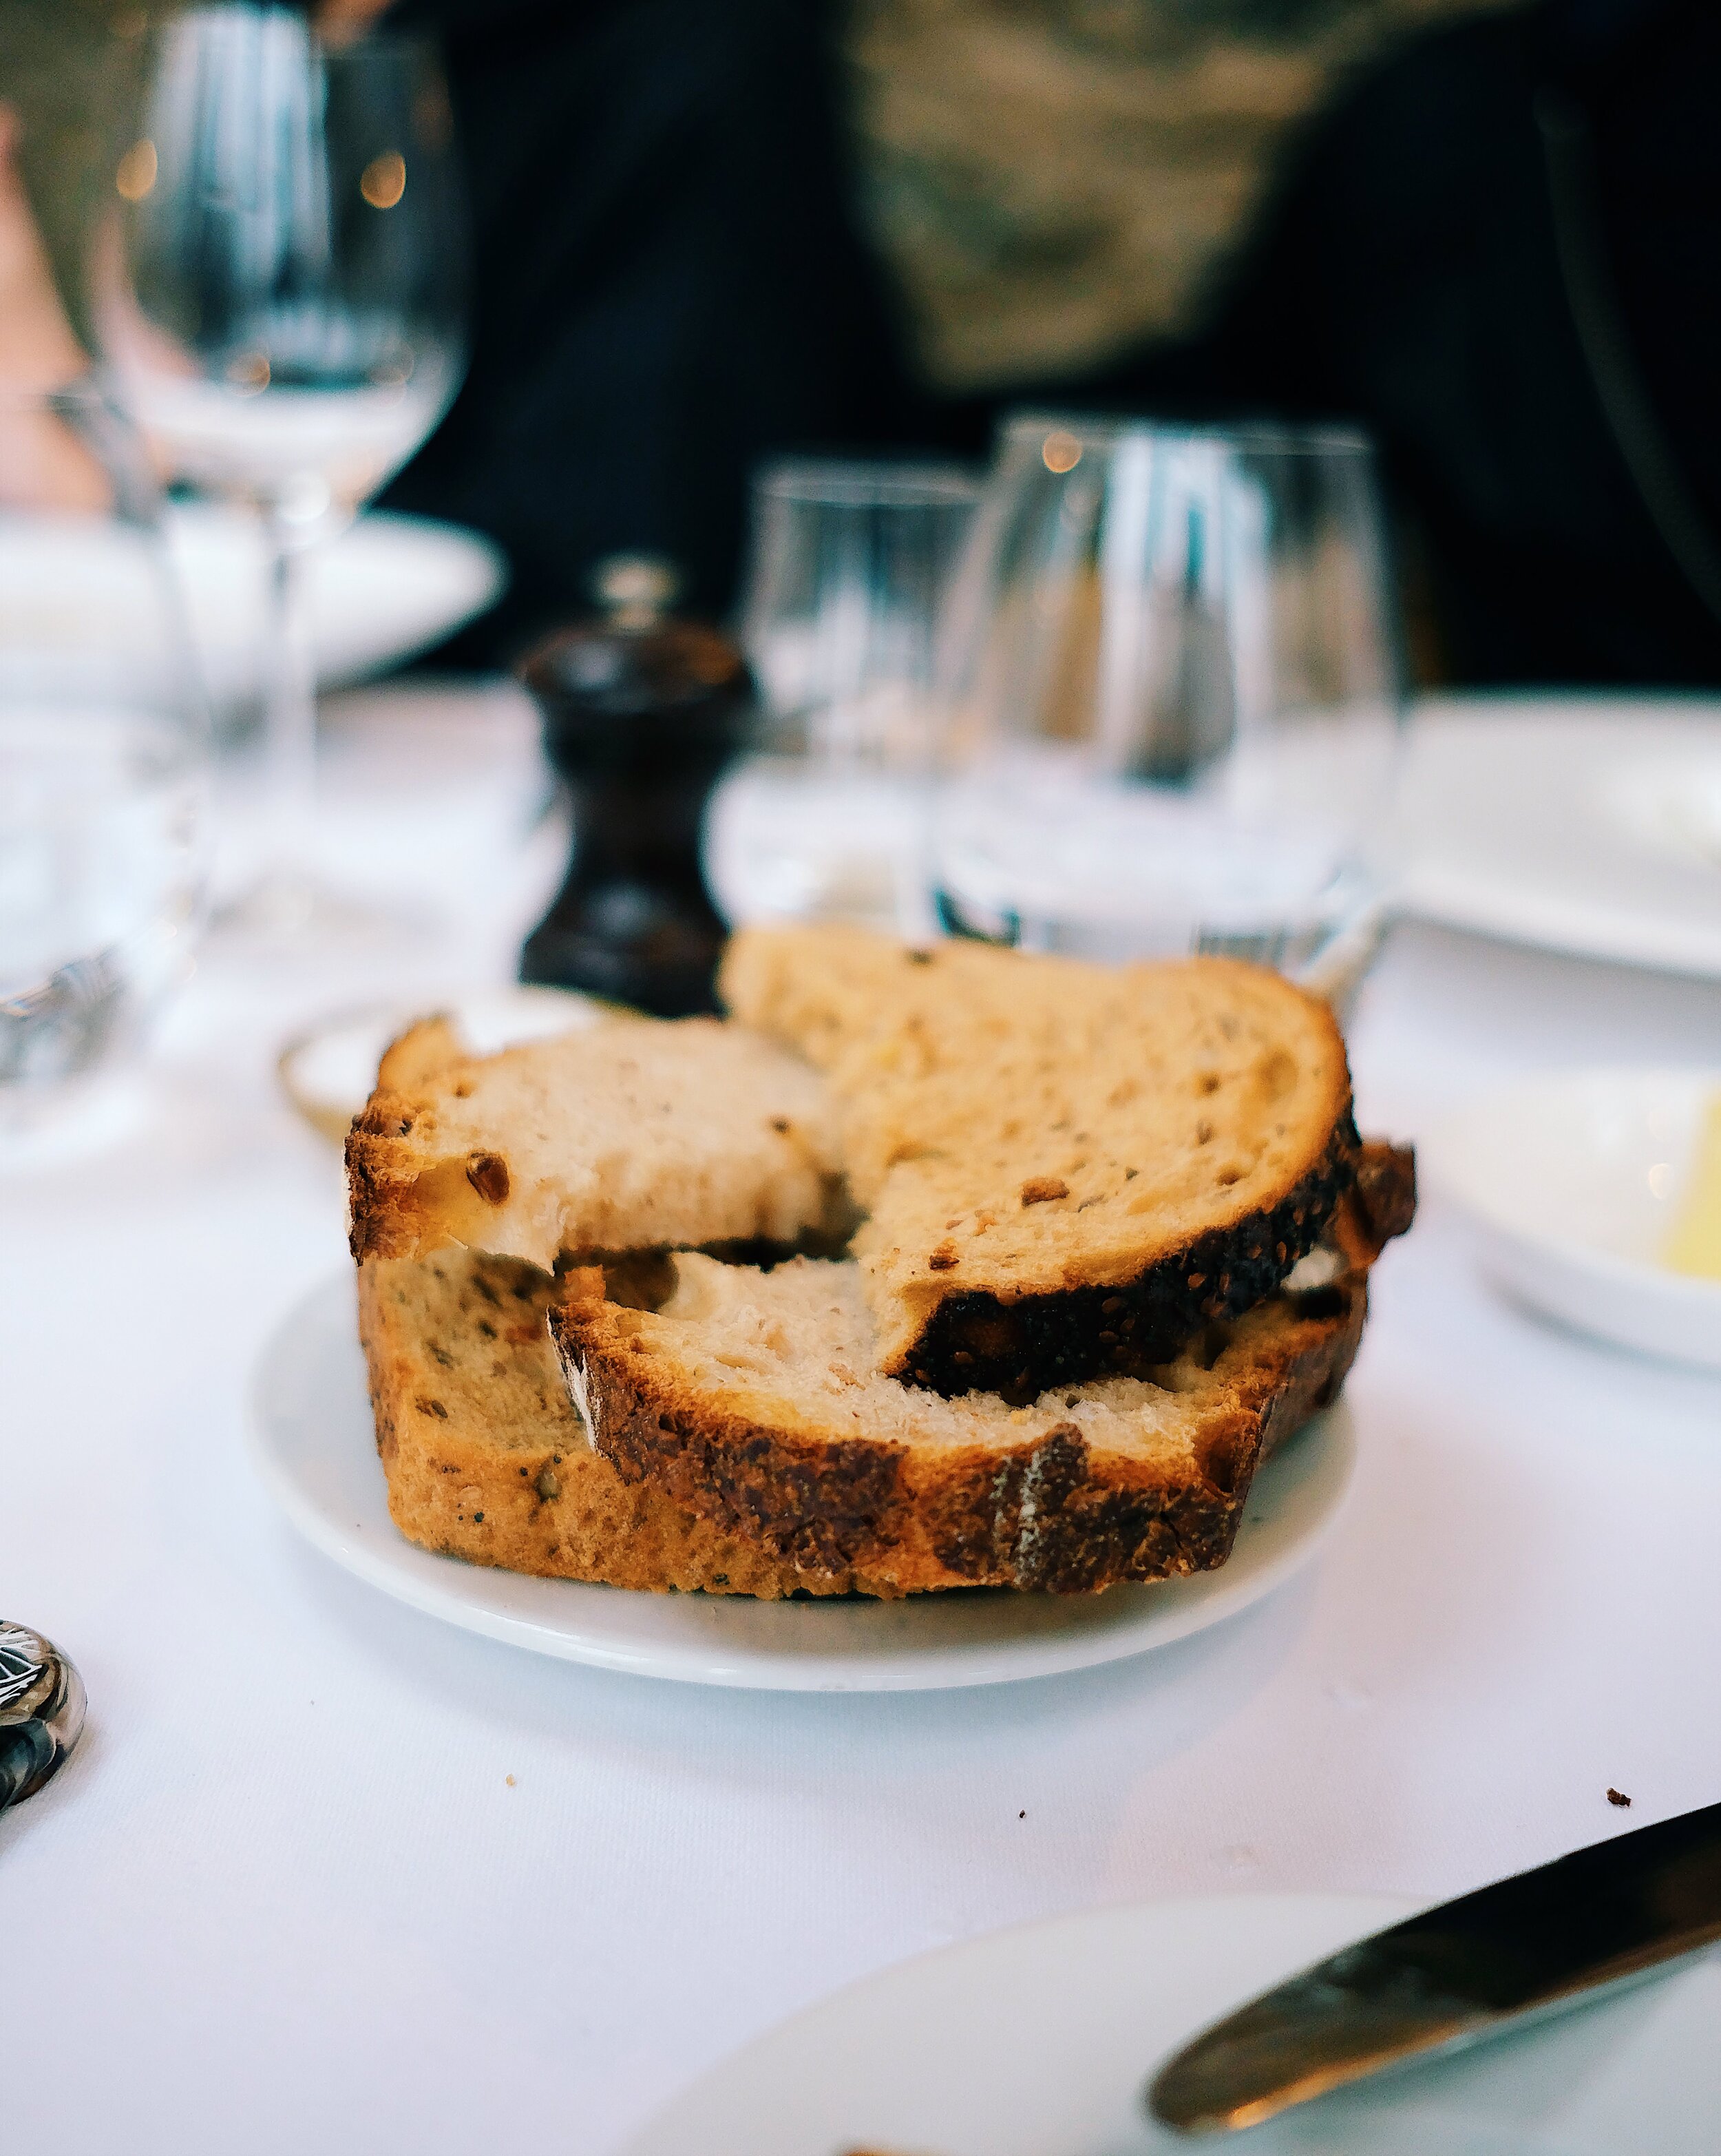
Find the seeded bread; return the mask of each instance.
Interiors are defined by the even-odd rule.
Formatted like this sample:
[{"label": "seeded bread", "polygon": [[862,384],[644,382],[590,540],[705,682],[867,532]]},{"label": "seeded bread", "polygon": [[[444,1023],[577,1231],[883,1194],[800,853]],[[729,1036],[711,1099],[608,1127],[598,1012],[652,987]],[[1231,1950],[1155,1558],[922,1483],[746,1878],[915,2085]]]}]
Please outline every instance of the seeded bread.
[{"label": "seeded bread", "polygon": [[1273,1445],[1334,1397],[1355,1351],[1366,1311],[1366,1275],[1381,1238],[1409,1218],[1408,1158],[1381,1147],[1372,1157],[1373,1210],[1359,1190],[1347,1194],[1298,1277],[1235,1320],[1212,1322],[1152,1370],[1059,1386],[1015,1409],[994,1394],[947,1399],[878,1373],[862,1274],[853,1262],[796,1259],[764,1272],[688,1253],[667,1260],[660,1296],[620,1301],[602,1267],[571,1272],[550,1324],[568,1385],[593,1444],[632,1486],[654,1488],[781,1561],[834,1573],[863,1572],[904,1592],[981,1584],[1074,1592],[1186,1574],[1222,1564],[1229,1553],[1256,1466]]},{"label": "seeded bread", "polygon": [[1167,1360],[1201,1325],[1237,1316],[1263,1299],[1315,1244],[1354,1176],[1358,1152],[1343,1040],[1329,1007],[1267,970],[1216,959],[1116,969],[955,942],[916,951],[854,929],[754,928],[732,940],[720,979],[726,1004],[743,1023],[798,1050],[827,1074],[837,1105],[852,1195],[868,1217],[855,1240],[883,1370],[948,1394],[985,1388],[1021,1399],[1105,1372],[1139,1373]]},{"label": "seeded bread", "polygon": [[694,1589],[771,1598],[853,1592],[858,1584],[849,1573],[802,1568],[726,1533],[645,1481],[630,1484],[590,1446],[571,1404],[545,1331],[545,1314],[557,1291],[551,1276],[520,1261],[452,1250],[423,1260],[368,1260],[359,1270],[360,1323],[392,1515],[402,1533],[418,1545],[489,1566],[638,1589]]},{"label": "seeded bread", "polygon": [[842,1176],[833,1119],[823,1082],[802,1060],[742,1027],[703,1019],[669,1023],[624,1019],[479,1059],[464,1052],[450,1027],[439,1019],[411,1029],[384,1057],[376,1090],[351,1132],[346,1148],[354,1258],[408,1258],[457,1244],[525,1260],[549,1270],[563,1252],[764,1239],[786,1245],[830,1225],[841,1209]]}]

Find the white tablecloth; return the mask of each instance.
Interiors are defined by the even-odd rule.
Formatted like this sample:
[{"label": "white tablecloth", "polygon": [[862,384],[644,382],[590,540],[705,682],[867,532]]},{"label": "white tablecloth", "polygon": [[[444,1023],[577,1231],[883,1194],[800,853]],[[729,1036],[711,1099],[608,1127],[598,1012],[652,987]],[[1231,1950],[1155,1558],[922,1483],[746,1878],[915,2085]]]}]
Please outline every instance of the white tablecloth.
[{"label": "white tablecloth", "polygon": [[[1351,1383],[1362,1460],[1349,1514],[1314,1568],[1251,1613],[1182,1645],[1086,1675],[961,1693],[867,1697],[746,1694],[619,1677],[540,1659],[458,1632],[378,1596],[298,1543],[256,1481],[242,1449],[244,1383],[258,1346],[291,1301],[345,1259],[337,1164],[273,1091],[274,1046],[314,1009],[503,978],[557,867],[526,715],[510,697],[415,692],[350,700],[335,728],[326,829],[333,858],[423,904],[422,941],[295,978],[207,956],[161,1040],[149,1118],[124,1150],[0,1184],[0,1610],[50,1633],[81,1665],[92,1704],[85,1747],[49,1792],[0,1822],[0,2142],[64,2156],[611,2148],[670,2091],[771,2021],[853,1977],[945,1941],[1087,1904],[1218,1889],[1359,1889],[1437,1896],[1721,1795],[1721,1384],[1563,1335],[1497,1300],[1472,1272],[1457,1225],[1433,1204],[1380,1265],[1371,1327]],[[1721,989],[1401,927],[1364,993],[1352,1040],[1363,1127],[1406,1136],[1444,1104],[1517,1071],[1612,1060],[1721,1061]]]}]

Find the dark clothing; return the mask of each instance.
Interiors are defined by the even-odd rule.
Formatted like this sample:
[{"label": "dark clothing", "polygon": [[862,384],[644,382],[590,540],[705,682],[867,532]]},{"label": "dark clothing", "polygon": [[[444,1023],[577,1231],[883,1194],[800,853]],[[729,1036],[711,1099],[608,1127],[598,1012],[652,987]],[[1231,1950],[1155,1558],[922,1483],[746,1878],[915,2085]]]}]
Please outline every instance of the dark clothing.
[{"label": "dark clothing", "polygon": [[[450,418],[390,497],[494,532],[515,564],[514,593],[458,650],[490,661],[549,617],[577,609],[592,562],[623,547],[668,552],[684,566],[695,607],[721,611],[736,589],[749,469],[781,449],[981,449],[996,407],[1030,398],[1167,413],[1351,416],[1376,434],[1399,511],[1421,556],[1446,672],[1456,682],[1721,683],[1721,623],[1694,588],[1712,543],[1721,606],[1721,13],[1707,0],[1560,0],[1425,34],[1371,70],[1303,136],[1201,337],[1078,380],[1026,383],[1009,399],[943,401],[914,388],[887,280],[859,236],[845,160],[834,44],[824,9],[790,0],[613,0],[576,8],[535,0],[417,0],[418,14],[442,23],[476,203],[478,284],[473,372]],[[1621,399],[1638,421],[1635,472],[1617,434]]]},{"label": "dark clothing", "polygon": [[474,336],[469,377],[447,421],[388,493],[389,505],[473,523],[500,540],[513,564],[514,586],[502,605],[448,654],[494,664],[549,621],[587,607],[592,565],[616,551],[644,549],[671,556],[686,575],[685,605],[711,614],[729,608],[745,543],[746,479],[760,459],[779,449],[901,439],[915,431],[884,279],[854,229],[824,11],[784,0],[416,0],[392,19],[441,29],[474,211]]},{"label": "dark clothing", "polygon": [[[1721,625],[1669,553],[1611,426],[1603,399],[1621,371],[1641,393],[1704,539],[1721,522],[1721,13],[1708,4],[1600,6],[1591,3],[1477,20],[1415,42],[1360,83],[1310,137],[1199,362],[1214,393],[1232,401],[1361,416],[1382,443],[1396,494],[1418,526],[1451,673],[1464,682],[1721,683]],[[1608,283],[1599,390],[1568,290],[1572,249]]]}]

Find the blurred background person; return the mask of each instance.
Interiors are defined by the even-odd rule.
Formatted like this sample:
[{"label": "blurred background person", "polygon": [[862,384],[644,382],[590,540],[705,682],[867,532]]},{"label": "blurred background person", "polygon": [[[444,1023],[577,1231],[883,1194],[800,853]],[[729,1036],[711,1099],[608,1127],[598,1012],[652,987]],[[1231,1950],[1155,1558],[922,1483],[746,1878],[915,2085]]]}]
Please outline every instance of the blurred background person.
[{"label": "blurred background person", "polygon": [[[448,648],[449,660],[494,665],[549,620],[585,604],[592,564],[622,548],[668,554],[698,611],[730,609],[743,562],[748,475],[773,454],[897,449],[982,454],[999,410],[1030,400],[1209,418],[1252,414],[1360,419],[1380,443],[1399,535],[1415,666],[1425,681],[1698,684],[1721,682],[1721,439],[1712,388],[1721,364],[1721,158],[1711,120],[1721,81],[1721,16],[1693,0],[335,0],[320,17],[332,36],[384,16],[441,36],[474,203],[476,266],[471,371],[453,411],[387,498],[490,531],[514,565],[509,598]],[[23,169],[64,291],[120,65],[84,61],[44,76],[39,48],[142,26],[141,12],[14,0],[3,87],[26,104]]]}]

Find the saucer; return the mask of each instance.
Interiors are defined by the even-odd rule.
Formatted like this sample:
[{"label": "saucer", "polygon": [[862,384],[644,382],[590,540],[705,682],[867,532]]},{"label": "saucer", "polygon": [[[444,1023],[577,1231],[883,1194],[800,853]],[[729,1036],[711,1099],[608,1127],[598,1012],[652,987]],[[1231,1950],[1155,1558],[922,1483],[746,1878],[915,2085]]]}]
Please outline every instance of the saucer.
[{"label": "saucer", "polygon": [[1454,1201],[1469,1219],[1483,1269],[1505,1291],[1560,1322],[1631,1349],[1721,1371],[1721,1282],[1677,1274],[1660,1260],[1682,1207],[1705,1106],[1721,1087],[1721,1072],[1624,1068],[1590,1070],[1530,1081],[1474,1101],[1418,1138],[1419,1163],[1429,1188]]}]

